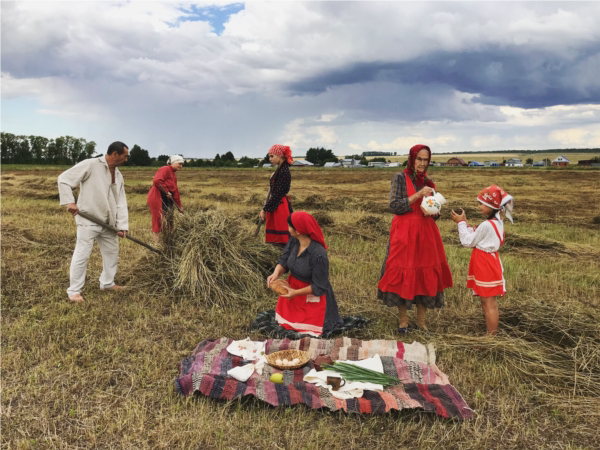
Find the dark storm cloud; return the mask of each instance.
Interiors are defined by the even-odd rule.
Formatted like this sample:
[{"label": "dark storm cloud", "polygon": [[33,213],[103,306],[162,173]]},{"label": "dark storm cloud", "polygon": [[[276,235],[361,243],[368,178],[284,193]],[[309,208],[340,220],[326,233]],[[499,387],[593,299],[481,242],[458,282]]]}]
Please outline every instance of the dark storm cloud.
[{"label": "dark storm cloud", "polygon": [[352,64],[344,68],[323,73],[288,85],[289,90],[295,95],[318,94],[336,86],[382,82],[412,85],[445,85],[462,92],[477,94],[479,102],[492,105],[507,105],[525,108],[532,108],[589,103],[600,103],[600,77],[595,77],[600,71],[600,43],[573,50],[566,55],[517,46],[492,46],[483,51],[447,52],[436,51],[405,62],[380,62]]}]

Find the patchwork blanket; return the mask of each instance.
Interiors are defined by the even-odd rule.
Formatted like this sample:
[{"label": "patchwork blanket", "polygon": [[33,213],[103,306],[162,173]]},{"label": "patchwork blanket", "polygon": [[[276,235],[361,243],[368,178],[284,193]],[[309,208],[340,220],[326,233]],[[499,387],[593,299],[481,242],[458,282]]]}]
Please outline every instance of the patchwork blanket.
[{"label": "patchwork blanket", "polygon": [[[219,339],[202,341],[190,356],[182,360],[179,377],[175,380],[176,390],[185,396],[198,392],[211,398],[231,400],[241,396],[252,395],[274,406],[303,403],[311,408],[342,409],[347,412],[368,413],[384,413],[393,409],[418,408],[435,413],[445,418],[468,419],[472,417],[472,411],[461,396],[449,382],[448,377],[436,367],[434,345],[425,346],[417,342],[411,344],[390,340],[378,340],[364,341],[345,337],[329,340],[305,338],[299,340],[279,339],[266,340],[266,354],[288,349],[296,349],[306,351],[311,359],[303,368],[282,371],[265,364],[262,376],[255,373],[244,383],[227,376],[227,370],[247,363],[241,357],[230,355],[225,348],[234,340],[224,337]],[[379,353],[386,374],[402,380],[402,384],[385,387],[383,391],[365,391],[363,397],[344,400],[333,397],[328,390],[303,381],[304,375],[313,368],[315,357],[322,355],[329,356],[333,360],[358,360],[371,357]],[[268,381],[272,373],[284,373],[284,384],[278,384]]]}]

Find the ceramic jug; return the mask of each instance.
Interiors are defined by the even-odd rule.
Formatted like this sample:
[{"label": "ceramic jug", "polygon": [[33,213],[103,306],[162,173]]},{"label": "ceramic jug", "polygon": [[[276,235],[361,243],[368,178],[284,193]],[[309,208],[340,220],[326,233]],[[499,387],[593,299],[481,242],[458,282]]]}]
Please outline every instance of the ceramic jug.
[{"label": "ceramic jug", "polygon": [[441,208],[446,202],[446,200],[442,194],[433,191],[433,195],[422,198],[421,207],[422,211],[427,214],[432,215],[438,214],[440,212]]}]

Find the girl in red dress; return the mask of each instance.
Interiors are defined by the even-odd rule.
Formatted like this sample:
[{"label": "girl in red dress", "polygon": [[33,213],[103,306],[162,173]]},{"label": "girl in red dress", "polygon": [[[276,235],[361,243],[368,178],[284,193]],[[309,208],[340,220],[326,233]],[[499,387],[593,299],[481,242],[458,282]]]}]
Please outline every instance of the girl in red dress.
[{"label": "girl in red dress", "polygon": [[502,264],[498,254],[498,250],[505,240],[505,233],[500,211],[504,212],[507,218],[512,222],[511,214],[514,203],[513,198],[495,184],[479,192],[478,199],[478,208],[486,220],[476,228],[468,226],[467,220],[464,211],[459,214],[452,210],[452,219],[457,223],[461,244],[466,247],[473,247],[468,272],[467,287],[472,289],[474,295],[479,296],[486,321],[487,333],[494,336],[497,332],[499,319],[497,301],[497,296],[504,296],[506,290]]},{"label": "girl in red dress", "polygon": [[152,186],[148,194],[147,201],[149,207],[152,214],[152,230],[155,242],[158,243],[160,234],[162,230],[165,217],[170,218],[167,221],[169,228],[173,228],[172,217],[172,209],[174,204],[180,212],[183,213],[177,182],[176,172],[180,170],[183,166],[184,160],[182,156],[178,155],[174,155],[169,158],[166,165],[158,170],[154,177]]},{"label": "girl in red dress", "polygon": [[432,194],[435,184],[425,175],[432,155],[428,146],[416,145],[410,151],[406,170],[394,176],[390,193],[390,208],[395,215],[390,228],[390,237],[387,254],[382,267],[381,276],[378,286],[378,297],[388,306],[398,307],[399,315],[399,333],[407,333],[410,329],[407,316],[407,310],[412,308],[413,303],[417,305],[417,328],[426,330],[425,321],[426,309],[441,308],[444,304],[444,289],[452,286],[452,279],[440,233],[434,217],[424,214],[420,206],[423,198]]},{"label": "girl in red dress", "polygon": [[287,195],[291,186],[291,177],[289,166],[294,161],[291,154],[291,150],[289,146],[275,145],[270,148],[268,155],[271,163],[278,166],[277,170],[273,173],[270,179],[270,186],[269,195],[265,204],[259,215],[259,219],[266,222],[266,242],[283,247],[287,244],[290,235],[288,231],[288,225],[287,220],[292,211],[290,199]]},{"label": "girl in red dress", "polygon": [[283,252],[273,273],[267,279],[267,287],[286,272],[290,272],[287,281],[291,287],[286,295],[279,296],[276,308],[276,320],[283,328],[305,334],[318,337],[328,333],[340,326],[344,322],[339,315],[337,305],[329,279],[327,249],[322,231],[317,222],[311,215],[305,212],[294,212],[288,218],[289,230],[291,237]]}]

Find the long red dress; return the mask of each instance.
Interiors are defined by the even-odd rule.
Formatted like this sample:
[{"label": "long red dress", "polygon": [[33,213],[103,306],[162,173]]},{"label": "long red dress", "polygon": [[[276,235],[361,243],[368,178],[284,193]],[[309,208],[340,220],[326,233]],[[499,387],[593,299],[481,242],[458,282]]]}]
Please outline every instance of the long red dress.
[{"label": "long red dress", "polygon": [[162,194],[158,187],[162,185],[166,191],[171,193],[173,197],[173,201],[181,208],[181,204],[180,195],[177,184],[177,179],[175,171],[170,164],[159,169],[155,175],[153,180],[153,184],[148,194],[147,201],[149,207],[152,214],[152,232],[161,232],[163,219],[167,209],[173,204],[167,197]]},{"label": "long red dress", "polygon": [[281,168],[272,175],[270,179],[271,196],[264,207],[266,214],[266,222],[265,227],[266,231],[265,240],[268,243],[284,246],[290,238],[287,221],[292,211],[290,197],[287,195],[291,186],[291,175],[289,169],[288,164],[284,164]]},{"label": "long red dress", "polygon": [[[402,299],[411,301],[417,296],[434,297],[445,289],[453,286],[451,272],[447,262],[444,248],[439,230],[433,218],[424,216],[420,207],[421,198],[411,205],[411,210],[403,214],[395,215],[391,224],[389,253],[385,265],[385,271],[378,284],[378,289],[383,293],[394,293]],[[406,176],[406,190],[408,197],[412,196],[416,191],[410,178]]]}]

